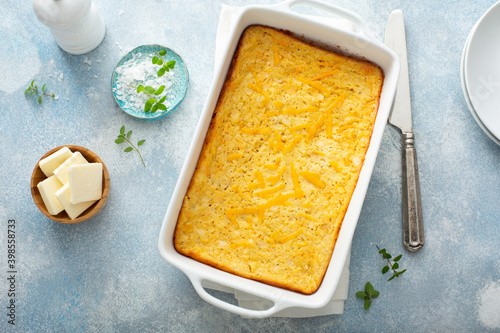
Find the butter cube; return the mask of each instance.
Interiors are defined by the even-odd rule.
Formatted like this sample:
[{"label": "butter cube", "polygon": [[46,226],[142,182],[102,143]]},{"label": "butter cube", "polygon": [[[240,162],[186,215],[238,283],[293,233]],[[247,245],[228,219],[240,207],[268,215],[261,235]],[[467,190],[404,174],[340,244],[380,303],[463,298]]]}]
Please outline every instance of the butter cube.
[{"label": "butter cube", "polygon": [[52,215],[56,215],[60,213],[64,208],[57,198],[55,193],[63,187],[63,184],[58,180],[56,176],[52,176],[37,184],[37,187],[41,195],[43,201],[48,211]]},{"label": "butter cube", "polygon": [[70,201],[70,186],[67,182],[63,187],[56,192],[55,195],[58,199],[64,208],[66,212],[71,219],[75,219],[94,203],[97,201],[95,200],[83,202],[76,204],[72,204]]},{"label": "butter cube", "polygon": [[68,172],[68,167],[72,165],[85,164],[89,163],[88,162],[82,155],[80,152],[75,152],[65,161],[57,168],[53,172],[56,177],[64,184],[68,183],[69,179]]},{"label": "butter cube", "polygon": [[70,202],[73,204],[94,200],[99,200],[102,195],[102,185],[103,169],[101,163],[87,163],[89,164],[73,165],[68,167],[69,184],[70,194]]},{"label": "butter cube", "polygon": [[55,169],[61,165],[67,158],[71,157],[72,153],[70,149],[64,146],[63,148],[43,159],[39,163],[39,165],[44,174],[48,177],[52,176]]}]

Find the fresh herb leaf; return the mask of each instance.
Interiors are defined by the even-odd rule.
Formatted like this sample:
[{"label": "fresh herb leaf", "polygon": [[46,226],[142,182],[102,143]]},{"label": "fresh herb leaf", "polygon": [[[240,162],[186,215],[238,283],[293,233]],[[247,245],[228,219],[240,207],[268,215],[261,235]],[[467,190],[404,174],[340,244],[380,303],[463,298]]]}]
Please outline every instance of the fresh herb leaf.
[{"label": "fresh herb leaf", "polygon": [[379,252],[387,262],[387,265],[383,267],[382,272],[382,274],[384,274],[391,270],[393,271],[393,275],[387,280],[390,281],[402,274],[407,270],[405,269],[401,271],[397,271],[397,270],[400,266],[398,262],[402,257],[402,255],[399,255],[395,257],[395,258],[391,260],[392,256],[388,253],[387,252],[385,248],[381,249],[377,246],[376,246],[379,251]]},{"label": "fresh herb leaf", "polygon": [[[162,67],[158,70],[157,75],[159,77],[163,76],[165,73],[170,71],[170,69],[174,69],[176,62],[173,60],[168,61],[165,63],[164,63],[162,58],[160,58],[161,61],[152,62]],[[162,50],[159,52],[156,53],[161,56],[164,56],[168,53],[164,50]]]},{"label": "fresh herb leaf", "polygon": [[154,94],[157,95],[161,95],[159,94],[163,93],[164,89],[165,89],[165,85],[161,85],[155,92]]},{"label": "fresh herb leaf", "polygon": [[364,309],[367,310],[370,308],[373,299],[378,297],[379,295],[379,291],[375,290],[373,286],[370,282],[367,282],[364,287],[364,291],[360,291],[356,293],[356,296],[361,299],[364,299]]},{"label": "fresh herb leaf", "polygon": [[365,286],[365,292],[370,295],[371,295],[374,290],[374,289],[371,283],[369,282],[367,282]]},{"label": "fresh herb leaf", "polygon": [[138,148],[136,148],[143,145],[146,140],[145,139],[141,140],[137,143],[137,147],[129,140],[132,134],[132,130],[129,130],[125,136],[126,129],[125,131],[125,126],[123,125],[120,129],[120,133],[115,141],[116,144],[120,144],[124,142],[127,142],[130,146],[125,148],[123,152],[130,152],[134,150],[138,153],[145,168],[145,166],[146,166],[142,156]]},{"label": "fresh herb leaf", "polygon": [[49,94],[45,92],[46,84],[47,83],[44,83],[41,90],[39,90],[38,85],[34,84],[36,80],[37,79],[34,79],[25,91],[25,95],[30,94],[30,96],[37,95],[39,96],[37,97],[36,97],[38,104],[42,104],[42,97],[45,96],[52,98],[56,98],[54,94]]},{"label": "fresh herb leaf", "polygon": [[360,291],[356,293],[356,296],[359,298],[364,299],[367,295],[364,291]]},{"label": "fresh herb leaf", "polygon": [[146,86],[145,89],[145,93],[149,95],[154,94],[156,90],[156,89],[150,86]]}]

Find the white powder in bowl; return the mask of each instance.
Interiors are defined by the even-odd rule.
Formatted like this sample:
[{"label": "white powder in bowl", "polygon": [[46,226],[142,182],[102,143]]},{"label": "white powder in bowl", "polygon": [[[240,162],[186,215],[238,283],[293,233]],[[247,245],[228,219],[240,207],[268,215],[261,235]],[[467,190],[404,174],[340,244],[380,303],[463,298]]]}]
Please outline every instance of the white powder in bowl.
[{"label": "white powder in bowl", "polygon": [[[136,89],[138,85],[149,86],[158,89],[161,85],[165,85],[165,91],[160,95],[154,97],[159,100],[162,96],[166,94],[166,99],[164,103],[168,108],[175,96],[169,94],[169,89],[173,84],[175,77],[175,68],[170,70],[160,77],[157,76],[157,71],[162,67],[152,64],[152,58],[156,55],[139,53],[132,54],[132,58],[124,62],[115,69],[116,75],[116,88],[113,89],[117,99],[124,103],[124,107],[131,109],[137,112],[144,110],[144,106],[149,97],[143,92],[138,94]],[[169,61],[167,58],[163,60]]]}]

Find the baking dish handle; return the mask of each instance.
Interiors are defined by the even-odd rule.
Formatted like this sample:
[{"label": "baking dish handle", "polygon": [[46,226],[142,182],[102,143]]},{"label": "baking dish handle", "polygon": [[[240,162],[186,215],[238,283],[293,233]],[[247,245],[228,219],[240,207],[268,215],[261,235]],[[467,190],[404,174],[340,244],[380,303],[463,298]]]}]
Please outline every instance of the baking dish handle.
[{"label": "baking dish handle", "polygon": [[269,317],[278,312],[282,310],[291,306],[290,302],[286,302],[289,304],[284,304],[284,302],[279,302],[280,297],[278,295],[273,299],[272,295],[267,295],[265,299],[273,303],[271,307],[264,310],[254,310],[241,307],[240,306],[231,304],[217,298],[209,294],[202,285],[202,277],[196,277],[192,273],[189,277],[192,284],[199,296],[207,302],[213,305],[222,309],[244,317],[253,318],[264,318]]},{"label": "baking dish handle", "polygon": [[358,32],[362,34],[371,39],[374,39],[371,32],[368,27],[367,23],[358,15],[352,12],[342,8],[326,2],[319,0],[286,0],[273,6],[282,10],[286,10],[294,14],[301,14],[292,10],[293,7],[298,6],[307,6],[327,12],[337,16],[348,20],[354,24],[356,28],[355,32]]}]

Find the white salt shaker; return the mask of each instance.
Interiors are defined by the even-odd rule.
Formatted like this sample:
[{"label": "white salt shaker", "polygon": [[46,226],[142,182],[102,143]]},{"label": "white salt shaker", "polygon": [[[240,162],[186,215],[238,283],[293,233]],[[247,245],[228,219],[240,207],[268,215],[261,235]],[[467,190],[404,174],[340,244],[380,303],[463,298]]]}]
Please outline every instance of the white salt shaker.
[{"label": "white salt shaker", "polygon": [[87,53],[94,49],[102,42],[105,32],[105,24],[102,16],[92,0],[32,0],[33,9],[40,22],[49,28],[59,46],[66,52],[77,55]]}]

